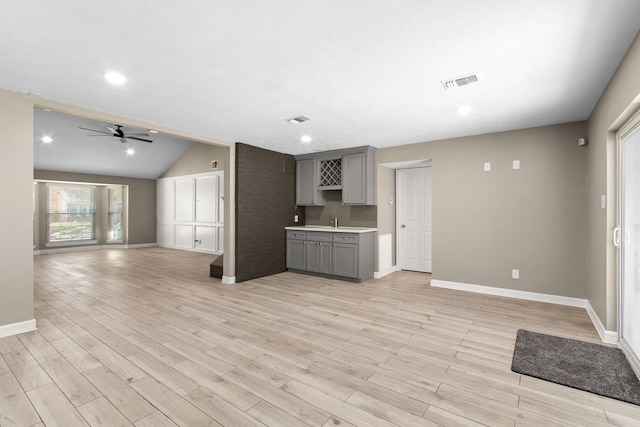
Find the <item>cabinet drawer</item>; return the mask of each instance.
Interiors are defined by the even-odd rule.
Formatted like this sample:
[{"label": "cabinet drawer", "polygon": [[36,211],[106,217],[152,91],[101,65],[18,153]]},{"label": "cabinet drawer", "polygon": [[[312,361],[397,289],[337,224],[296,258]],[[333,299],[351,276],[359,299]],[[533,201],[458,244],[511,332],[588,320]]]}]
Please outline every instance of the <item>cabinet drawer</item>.
[{"label": "cabinet drawer", "polygon": [[303,231],[287,231],[287,239],[296,240],[306,240],[307,236],[307,233]]},{"label": "cabinet drawer", "polygon": [[357,244],[359,241],[359,235],[357,234],[339,233],[334,233],[333,236],[333,242],[348,243],[352,243]]},{"label": "cabinet drawer", "polygon": [[307,232],[307,241],[326,242],[332,242],[332,233],[324,232]]}]

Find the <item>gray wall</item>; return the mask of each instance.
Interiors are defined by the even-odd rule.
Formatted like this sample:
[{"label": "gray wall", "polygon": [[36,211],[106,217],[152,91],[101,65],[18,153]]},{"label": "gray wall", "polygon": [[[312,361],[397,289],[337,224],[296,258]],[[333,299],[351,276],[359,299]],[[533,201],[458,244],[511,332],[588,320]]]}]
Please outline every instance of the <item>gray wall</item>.
[{"label": "gray wall", "polygon": [[[617,221],[616,190],[616,146],[615,133],[633,113],[640,108],[640,35],[638,35],[628,51],[598,102],[589,119],[588,135],[590,140],[588,150],[588,188],[589,239],[588,296],[589,302],[607,330],[617,331],[616,250],[612,243],[612,233]],[[606,211],[600,208],[600,195],[606,195],[608,201]]]},{"label": "gray wall", "polygon": [[[163,178],[195,174],[200,173],[212,172],[211,165],[211,161],[218,160],[218,171],[226,171],[225,166],[229,161],[229,147],[218,146],[209,144],[195,142],[172,166],[168,168],[161,177]],[[227,175],[225,172],[225,179]]]},{"label": "gray wall", "polygon": [[[86,182],[106,184],[129,185],[128,239],[127,244],[131,245],[152,243],[156,243],[156,181],[151,179],[130,178],[110,176],[83,174],[39,170],[33,172],[34,179],[76,182]],[[46,231],[44,222],[40,221],[41,226],[40,235],[45,236]],[[43,238],[39,249],[45,249]],[[40,210],[43,215],[46,206]]]},{"label": "gray wall", "polygon": [[0,186],[0,198],[5,208],[0,210],[0,239],[1,243],[0,248],[0,327],[34,319],[33,302],[33,272],[32,221],[31,214],[33,203],[32,199],[33,183],[32,179],[33,167],[33,103],[23,96],[16,93],[0,90],[0,128],[2,132],[0,136],[0,179],[4,185]]},{"label": "gray wall", "polygon": [[332,190],[324,192],[326,205],[324,206],[307,206],[303,208],[305,212],[305,220],[307,225],[332,225],[332,221],[334,217],[338,217],[340,226],[367,227],[376,227],[377,219],[377,210],[376,206],[357,206],[343,205],[341,191]]},{"label": "gray wall", "polygon": [[[577,146],[577,139],[586,136],[586,122],[573,123],[409,145],[378,150],[377,157],[378,164],[431,158],[433,170],[433,279],[580,298],[586,298],[587,234],[586,196],[587,192],[586,148]],[[383,169],[378,176],[378,222],[379,234],[391,232],[395,241],[395,210],[386,205],[395,182],[395,175]],[[511,279],[511,269],[520,269],[520,280]],[[521,170],[512,170],[512,160],[521,160]],[[483,172],[483,162],[491,162],[492,172]]]}]

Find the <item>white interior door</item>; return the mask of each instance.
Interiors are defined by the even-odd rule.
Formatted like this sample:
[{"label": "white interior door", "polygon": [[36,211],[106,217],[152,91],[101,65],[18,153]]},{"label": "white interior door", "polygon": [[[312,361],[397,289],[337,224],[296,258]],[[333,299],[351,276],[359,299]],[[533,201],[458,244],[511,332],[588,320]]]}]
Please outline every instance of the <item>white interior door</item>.
[{"label": "white interior door", "polygon": [[398,170],[396,174],[397,192],[397,265],[400,269],[424,272],[432,272],[432,266],[432,167]]},{"label": "white interior door", "polygon": [[620,251],[619,275],[620,279],[620,344],[637,373],[640,375],[640,322],[640,118],[630,129],[621,133],[620,144],[621,161],[620,166],[620,232],[616,233]]}]

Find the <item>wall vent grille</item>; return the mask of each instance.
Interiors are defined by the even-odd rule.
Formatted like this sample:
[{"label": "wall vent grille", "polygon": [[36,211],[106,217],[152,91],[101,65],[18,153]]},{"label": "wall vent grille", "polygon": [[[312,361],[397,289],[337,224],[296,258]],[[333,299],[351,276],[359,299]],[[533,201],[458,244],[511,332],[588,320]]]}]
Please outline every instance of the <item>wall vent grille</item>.
[{"label": "wall vent grille", "polygon": [[287,122],[294,124],[299,124],[304,122],[310,120],[310,118],[306,116],[302,115],[300,116],[299,116],[287,119]]},{"label": "wall vent grille", "polygon": [[450,89],[458,87],[465,86],[475,83],[479,82],[479,75],[475,73],[455,78],[441,81],[442,84],[445,89]]}]

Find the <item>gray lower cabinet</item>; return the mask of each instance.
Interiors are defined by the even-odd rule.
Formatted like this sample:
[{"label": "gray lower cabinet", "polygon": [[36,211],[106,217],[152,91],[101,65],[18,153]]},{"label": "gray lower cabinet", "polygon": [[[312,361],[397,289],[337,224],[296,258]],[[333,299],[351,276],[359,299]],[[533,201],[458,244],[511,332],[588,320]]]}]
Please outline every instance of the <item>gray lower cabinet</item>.
[{"label": "gray lower cabinet", "polygon": [[332,252],[333,248],[332,243],[332,233],[320,232],[307,232],[307,240],[306,244],[307,248],[307,266],[306,271],[328,274],[333,274],[333,267]]},{"label": "gray lower cabinet", "polygon": [[333,243],[333,262],[334,274],[340,276],[356,278],[358,277],[358,244]]},{"label": "gray lower cabinet", "polygon": [[289,269],[302,270],[306,270],[306,232],[296,231],[287,231],[286,254],[287,258],[286,261],[286,267]]},{"label": "gray lower cabinet", "polygon": [[[368,280],[373,277],[374,263],[373,243],[375,232],[361,233],[304,232],[287,231],[287,268],[291,270],[360,281]],[[304,240],[300,240],[304,235]]]}]

